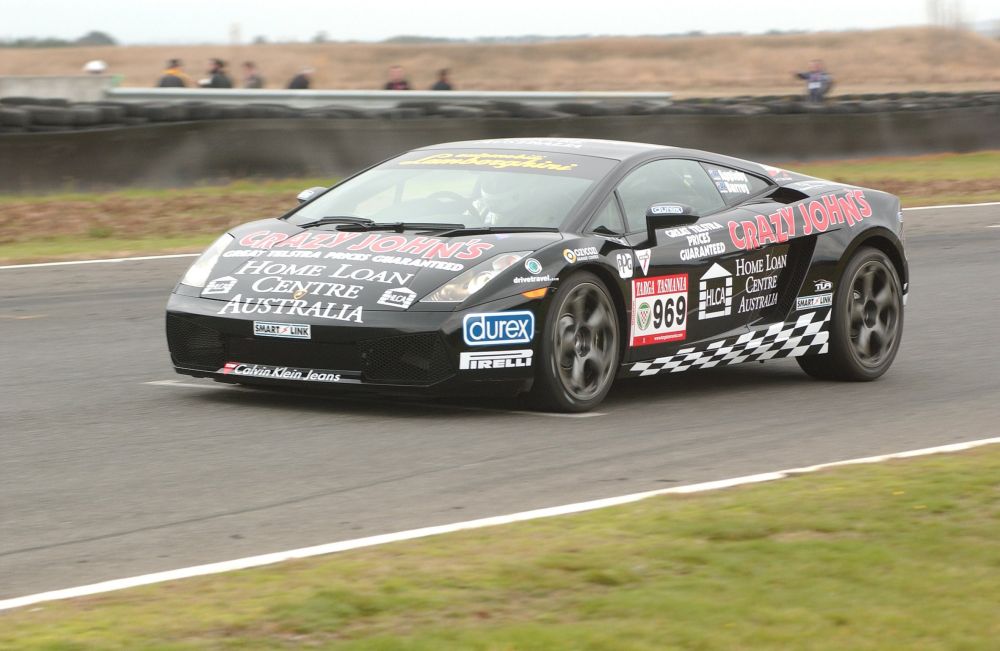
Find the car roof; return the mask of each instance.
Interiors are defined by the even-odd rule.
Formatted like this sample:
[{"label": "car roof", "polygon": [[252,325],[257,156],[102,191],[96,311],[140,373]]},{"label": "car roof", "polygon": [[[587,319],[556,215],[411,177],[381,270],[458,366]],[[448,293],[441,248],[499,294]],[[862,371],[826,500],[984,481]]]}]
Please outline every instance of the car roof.
[{"label": "car roof", "polygon": [[444,143],[418,148],[423,150],[483,148],[505,150],[533,151],[548,153],[564,153],[607,158],[621,161],[638,156],[655,152],[676,149],[668,146],[654,144],[595,139],[546,137],[522,137],[473,140]]}]

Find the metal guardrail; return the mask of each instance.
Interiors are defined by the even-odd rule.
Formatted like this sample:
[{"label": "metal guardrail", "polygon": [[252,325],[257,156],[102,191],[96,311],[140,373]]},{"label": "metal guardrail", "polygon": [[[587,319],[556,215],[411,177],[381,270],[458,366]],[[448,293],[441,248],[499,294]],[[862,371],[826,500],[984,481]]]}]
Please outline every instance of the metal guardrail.
[{"label": "metal guardrail", "polygon": [[364,109],[392,108],[404,101],[428,101],[451,104],[484,104],[496,101],[515,102],[528,105],[549,105],[561,102],[591,102],[630,103],[639,101],[666,104],[671,98],[671,92],[622,92],[606,91],[572,92],[466,91],[394,91],[350,90],[315,90],[166,88],[109,88],[105,93],[107,99],[126,102],[181,101],[195,101],[219,103],[257,103],[278,104],[299,108],[307,108],[334,104]]}]

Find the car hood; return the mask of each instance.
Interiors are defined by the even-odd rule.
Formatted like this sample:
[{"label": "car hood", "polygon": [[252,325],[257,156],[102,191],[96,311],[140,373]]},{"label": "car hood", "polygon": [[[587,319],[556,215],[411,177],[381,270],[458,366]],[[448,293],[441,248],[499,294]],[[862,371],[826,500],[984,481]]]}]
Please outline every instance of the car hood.
[{"label": "car hood", "polygon": [[502,253],[533,251],[563,238],[559,233],[523,233],[474,235],[442,238],[411,231],[401,233],[382,231],[361,232],[339,231],[335,226],[303,229],[282,220],[270,219],[243,225],[231,231],[234,240],[222,253],[201,293],[201,298],[225,301],[242,301],[268,299],[288,299],[362,306],[365,311],[415,309],[422,298],[458,275]]}]

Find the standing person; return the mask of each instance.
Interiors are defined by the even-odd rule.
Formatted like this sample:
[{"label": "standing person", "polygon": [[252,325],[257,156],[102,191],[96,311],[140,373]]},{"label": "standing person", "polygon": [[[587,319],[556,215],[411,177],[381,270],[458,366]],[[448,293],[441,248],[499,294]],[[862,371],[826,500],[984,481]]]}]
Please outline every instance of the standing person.
[{"label": "standing person", "polygon": [[314,69],[310,68],[305,68],[292,78],[287,87],[289,89],[297,89],[301,90],[310,89]]},{"label": "standing person", "polygon": [[434,91],[449,91],[453,90],[453,86],[450,81],[449,76],[450,72],[447,68],[439,69],[438,78],[431,88]]},{"label": "standing person", "polygon": [[806,80],[806,86],[808,97],[810,102],[819,103],[823,102],[827,94],[833,86],[833,77],[827,72],[823,61],[819,59],[813,59],[810,63],[808,72],[798,72],[794,75],[800,79]]},{"label": "standing person", "polygon": [[157,87],[170,88],[188,87],[191,83],[191,78],[184,73],[182,69],[183,65],[180,59],[170,59],[166,67],[157,83]]},{"label": "standing person", "polygon": [[208,70],[209,78],[200,81],[201,87],[214,88],[233,88],[232,81],[225,71],[225,62],[217,57],[210,60],[210,69]]},{"label": "standing person", "polygon": [[393,65],[388,70],[388,80],[383,88],[386,90],[410,90],[411,86],[405,76],[403,68],[399,65]]},{"label": "standing person", "polygon": [[265,87],[265,81],[260,73],[255,63],[251,61],[247,61],[243,63],[244,74],[243,83],[243,87],[249,89],[260,89]]}]

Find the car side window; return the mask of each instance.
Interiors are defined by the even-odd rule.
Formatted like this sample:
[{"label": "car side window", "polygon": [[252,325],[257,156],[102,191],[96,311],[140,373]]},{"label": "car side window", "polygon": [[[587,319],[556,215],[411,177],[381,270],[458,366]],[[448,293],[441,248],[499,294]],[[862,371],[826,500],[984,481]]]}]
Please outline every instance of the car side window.
[{"label": "car side window", "polygon": [[771,184],[761,178],[745,172],[722,166],[707,163],[703,163],[704,168],[727,204],[734,205],[768,188]]},{"label": "car side window", "polygon": [[711,213],[726,207],[721,195],[707,173],[698,162],[684,159],[664,159],[647,163],[629,173],[619,184],[618,191],[625,209],[627,226],[630,233],[645,230],[645,213],[652,204],[674,202],[689,205],[700,215]]},{"label": "car side window", "polygon": [[596,213],[589,226],[588,231],[596,231],[600,225],[610,231],[616,233],[624,233],[624,222],[618,202],[613,193],[606,201],[600,210]]}]

